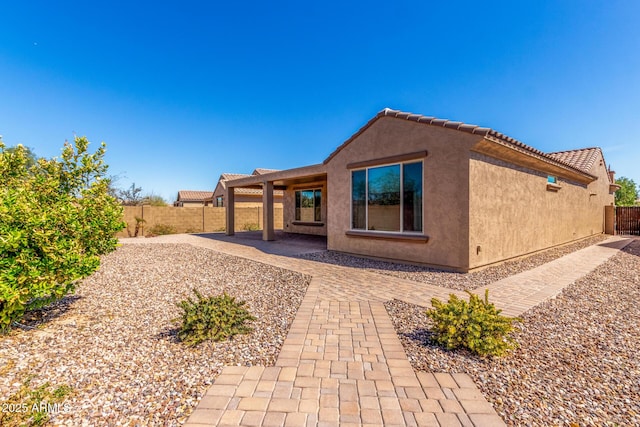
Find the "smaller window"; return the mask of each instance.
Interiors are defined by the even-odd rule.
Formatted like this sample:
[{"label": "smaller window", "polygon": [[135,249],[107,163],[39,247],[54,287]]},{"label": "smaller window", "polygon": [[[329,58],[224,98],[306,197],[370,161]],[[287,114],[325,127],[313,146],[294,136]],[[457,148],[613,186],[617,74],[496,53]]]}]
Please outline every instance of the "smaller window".
[{"label": "smaller window", "polygon": [[218,196],[216,199],[216,207],[224,207],[223,200],[223,196]]},{"label": "smaller window", "polygon": [[547,180],[547,186],[546,184],[547,191],[557,192],[562,187],[558,184],[557,180],[557,177],[550,175],[548,175]]},{"label": "smaller window", "polygon": [[295,191],[295,220],[303,222],[321,222],[321,205],[322,193],[321,189],[310,189],[308,190],[303,190]]}]

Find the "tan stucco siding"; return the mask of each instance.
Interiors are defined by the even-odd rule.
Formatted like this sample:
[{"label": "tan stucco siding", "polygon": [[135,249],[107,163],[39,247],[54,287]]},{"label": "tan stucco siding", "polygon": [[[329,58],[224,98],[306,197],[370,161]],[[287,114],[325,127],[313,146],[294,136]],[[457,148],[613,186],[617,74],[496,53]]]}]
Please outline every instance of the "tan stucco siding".
[{"label": "tan stucco siding", "polygon": [[[328,215],[328,249],[369,256],[402,260],[457,269],[465,269],[468,261],[468,155],[470,148],[481,137],[452,130],[389,118],[381,118],[335,155],[327,165],[328,189],[330,207]],[[423,243],[353,237],[345,234],[351,227],[351,172],[347,164],[401,155],[428,150],[423,169],[423,202],[424,234],[429,236],[429,242]]]},{"label": "tan stucco siding", "polygon": [[470,156],[469,175],[470,180],[469,203],[470,215],[469,234],[469,268],[471,269],[569,242],[604,231],[604,206],[613,202],[613,196],[608,193],[608,180],[604,164],[597,164],[591,172],[599,178],[587,185],[558,178],[559,189],[555,192],[547,188],[547,173],[520,167],[473,151]]},{"label": "tan stucco siding", "polygon": [[[179,202],[182,203],[182,207],[201,207],[205,206],[205,202]],[[209,204],[212,202],[208,202]]]},{"label": "tan stucco siding", "polygon": [[[290,186],[284,191],[283,214],[283,230],[287,232],[305,234],[320,235],[327,236],[327,184],[323,181],[318,181],[312,183]],[[313,189],[322,189],[321,218],[321,225],[304,225],[296,224],[295,216],[295,192],[302,190],[310,190]],[[304,217],[301,219],[302,223],[305,219]],[[310,220],[313,221],[313,216]]]}]

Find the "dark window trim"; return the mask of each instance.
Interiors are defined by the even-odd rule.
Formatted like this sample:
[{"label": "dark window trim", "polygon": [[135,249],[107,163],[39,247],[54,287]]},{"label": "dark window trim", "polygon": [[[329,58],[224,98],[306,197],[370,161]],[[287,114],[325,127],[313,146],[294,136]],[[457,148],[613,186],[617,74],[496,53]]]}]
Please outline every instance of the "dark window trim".
[{"label": "dark window trim", "polygon": [[[365,179],[366,183],[365,190],[365,206],[366,210],[365,217],[365,222],[368,227],[369,221],[368,192],[368,185],[369,169],[398,165],[401,171],[400,180],[400,197],[401,201],[400,208],[400,214],[402,215],[403,209],[404,190],[403,175],[403,166],[407,164],[420,163],[422,167],[421,186],[424,187],[425,172],[424,170],[426,159],[422,157],[416,158],[411,154],[417,154],[415,153],[405,155],[411,157],[407,160],[397,163],[383,163],[351,170],[350,185],[351,200],[350,201],[350,231],[356,231],[377,232],[374,230],[369,230],[353,228],[353,173],[360,171],[365,171]],[[396,233],[400,235],[408,234],[423,233],[425,228],[424,209],[424,191],[423,191],[421,203],[422,203],[422,225],[420,231],[384,231],[381,233]],[[404,226],[402,216],[401,217],[401,230]],[[404,157],[404,155],[392,157],[394,158]],[[427,151],[421,152],[426,155]]]},{"label": "dark window trim", "polygon": [[[296,202],[296,198],[295,196],[297,192],[312,191],[314,194],[313,198],[314,200],[314,212],[316,208],[315,203],[315,191],[320,191],[321,199],[321,206],[320,217],[322,218],[322,203],[324,188],[320,186],[314,186],[310,187],[301,187],[294,190],[294,210],[297,210]],[[321,219],[317,221],[309,222],[309,223],[302,221],[293,219],[295,220],[292,223],[295,225],[300,225],[305,224],[303,225],[317,224],[320,226],[324,225]],[[294,218],[296,217],[296,212],[294,211]],[[314,214],[315,216],[315,211]]]},{"label": "dark window trim", "polygon": [[418,160],[426,158],[429,155],[427,150],[422,151],[393,156],[352,163],[347,164],[347,169],[355,169],[386,164],[408,162],[412,160]]}]

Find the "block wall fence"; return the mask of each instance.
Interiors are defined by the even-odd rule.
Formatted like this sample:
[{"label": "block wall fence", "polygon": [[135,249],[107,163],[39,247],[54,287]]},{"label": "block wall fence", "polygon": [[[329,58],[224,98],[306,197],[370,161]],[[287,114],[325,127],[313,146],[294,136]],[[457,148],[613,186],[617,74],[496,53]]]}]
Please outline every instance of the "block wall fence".
[{"label": "block wall fence", "polygon": [[[138,236],[143,236],[156,225],[173,226],[178,233],[219,232],[225,231],[226,217],[225,207],[184,207],[162,206],[124,206],[124,219],[128,227],[118,233],[116,237],[126,237],[133,236],[137,217],[145,220],[140,229]],[[263,207],[245,207],[235,206],[235,232],[250,229],[263,229]],[[275,206],[274,211],[274,225],[276,229],[283,229],[283,208]]]}]

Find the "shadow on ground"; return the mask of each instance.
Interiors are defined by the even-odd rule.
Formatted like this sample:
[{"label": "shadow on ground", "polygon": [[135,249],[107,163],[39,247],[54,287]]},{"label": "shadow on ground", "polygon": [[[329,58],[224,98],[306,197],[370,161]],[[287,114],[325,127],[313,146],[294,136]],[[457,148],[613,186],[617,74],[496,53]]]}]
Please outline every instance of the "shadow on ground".
[{"label": "shadow on ground", "polygon": [[296,234],[279,231],[275,231],[275,240],[271,241],[266,241],[262,240],[262,231],[244,231],[242,232],[237,232],[232,236],[228,236],[223,233],[202,233],[196,234],[200,237],[251,247],[268,254],[294,257],[306,254],[327,251],[327,241],[326,236],[320,236]]},{"label": "shadow on ground", "polygon": [[18,328],[23,329],[30,329],[39,327],[41,325],[46,324],[58,318],[70,310],[75,302],[81,299],[82,297],[75,295],[67,295],[60,300],[40,309],[34,310],[27,312],[19,323]]}]

